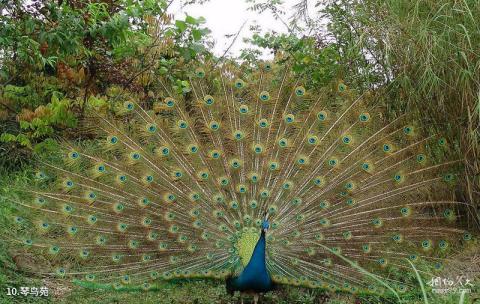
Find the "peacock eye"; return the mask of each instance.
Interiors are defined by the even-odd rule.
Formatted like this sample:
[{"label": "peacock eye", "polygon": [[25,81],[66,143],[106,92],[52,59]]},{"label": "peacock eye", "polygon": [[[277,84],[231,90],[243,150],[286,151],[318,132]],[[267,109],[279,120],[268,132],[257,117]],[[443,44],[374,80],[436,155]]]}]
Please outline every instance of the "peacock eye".
[{"label": "peacock eye", "polygon": [[157,129],[158,128],[154,125],[152,124],[147,126],[147,130],[151,133],[154,133]]},{"label": "peacock eye", "polygon": [[248,106],[246,105],[241,105],[239,108],[239,112],[242,114],[244,114],[248,113]]},{"label": "peacock eye", "polygon": [[215,131],[219,129],[220,127],[219,123],[215,121],[214,121],[210,123],[209,126],[211,130]]},{"label": "peacock eye", "polygon": [[198,78],[202,78],[205,77],[205,71],[201,68],[197,68],[195,71],[195,73]]},{"label": "peacock eye", "polygon": [[409,135],[412,133],[413,129],[412,127],[408,126],[406,128],[405,126],[403,130],[404,134]]},{"label": "peacock eye", "polygon": [[368,122],[370,118],[370,117],[369,113],[362,113],[361,115],[360,113],[359,120],[362,122]]},{"label": "peacock eye", "polygon": [[325,121],[327,117],[327,113],[324,111],[320,111],[322,112],[317,113],[317,119],[321,122]]},{"label": "peacock eye", "polygon": [[284,119],[285,123],[290,124],[288,123],[293,123],[295,119],[293,114],[289,114],[287,115],[286,115]]},{"label": "peacock eye", "polygon": [[243,88],[245,85],[244,81],[240,79],[237,79],[235,82],[235,87],[238,89]]},{"label": "peacock eye", "polygon": [[270,98],[270,94],[266,91],[264,91],[260,93],[260,100],[263,101],[268,101]]},{"label": "peacock eye", "polygon": [[207,94],[204,98],[204,102],[206,105],[210,105],[214,104],[214,98],[212,96],[208,95]]},{"label": "peacock eye", "polygon": [[167,107],[174,107],[175,103],[175,100],[173,98],[167,97],[165,100],[165,105],[166,103]]},{"label": "peacock eye", "polygon": [[177,126],[181,129],[186,129],[188,126],[187,122],[183,120],[180,120],[177,122]]},{"label": "peacock eye", "polygon": [[259,122],[259,126],[262,128],[264,128],[268,127],[268,121],[265,119],[261,119]]},{"label": "peacock eye", "polygon": [[297,87],[295,90],[295,94],[300,97],[300,96],[304,96],[305,94],[305,88],[301,86]]},{"label": "peacock eye", "polygon": [[346,91],[347,87],[344,83],[339,83],[338,87],[338,91],[341,93]]}]

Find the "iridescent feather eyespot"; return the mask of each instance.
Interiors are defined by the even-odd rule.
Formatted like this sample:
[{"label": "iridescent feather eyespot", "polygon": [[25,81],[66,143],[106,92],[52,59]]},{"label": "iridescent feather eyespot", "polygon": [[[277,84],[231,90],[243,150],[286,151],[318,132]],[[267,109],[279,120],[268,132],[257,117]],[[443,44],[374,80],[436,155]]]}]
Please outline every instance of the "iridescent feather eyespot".
[{"label": "iridescent feather eyespot", "polygon": [[36,172],[35,177],[37,179],[42,180],[46,178],[46,174],[44,172],[40,171],[38,172]]},{"label": "iridescent feather eyespot", "polygon": [[355,189],[356,185],[355,182],[351,181],[350,181],[346,183],[345,183],[344,187],[347,191],[351,191]]},{"label": "iridescent feather eyespot", "polygon": [[196,144],[190,144],[189,146],[188,144],[187,150],[189,153],[194,154],[198,152],[199,148],[200,147]]},{"label": "iridescent feather eyespot", "polygon": [[321,176],[318,176],[313,179],[313,184],[320,187],[325,185],[325,177]]},{"label": "iridescent feather eyespot", "polygon": [[391,144],[387,143],[383,144],[382,148],[383,152],[387,153],[392,152],[392,148],[393,149]]},{"label": "iridescent feather eyespot", "polygon": [[268,164],[268,168],[272,171],[277,170],[279,167],[279,163],[275,161],[270,161]]},{"label": "iridescent feather eyespot", "polygon": [[421,247],[424,248],[422,249],[426,251],[431,249],[432,247],[432,241],[430,240],[423,240],[421,244]]},{"label": "iridescent feather eyespot", "polygon": [[255,144],[253,147],[253,151],[257,154],[261,154],[264,150],[263,146],[260,144]]},{"label": "iridescent feather eyespot", "polygon": [[209,106],[214,104],[215,100],[214,99],[211,95],[206,95],[203,100],[205,104],[205,105]]},{"label": "iridescent feather eyespot", "polygon": [[270,98],[270,96],[269,92],[265,91],[264,91],[260,93],[259,97],[261,101],[268,101]]},{"label": "iridescent feather eyespot", "polygon": [[370,119],[370,114],[367,112],[363,112],[365,113],[361,113],[359,116],[359,121],[362,122],[368,122]]},{"label": "iridescent feather eyespot", "polygon": [[130,101],[125,101],[123,105],[125,110],[130,111],[132,111],[135,107],[134,103]]},{"label": "iridescent feather eyespot", "polygon": [[164,103],[165,103],[167,107],[171,108],[174,107],[176,102],[175,99],[171,98],[172,97],[168,97],[164,99]]},{"label": "iridescent feather eyespot", "polygon": [[182,120],[178,120],[177,122],[177,126],[181,129],[186,129],[188,127],[188,123],[186,121]]},{"label": "iridescent feather eyespot", "polygon": [[159,155],[160,154],[162,156],[168,156],[170,153],[170,149],[168,147],[164,146],[161,147],[157,149]]},{"label": "iridescent feather eyespot", "polygon": [[69,214],[73,212],[74,211],[73,207],[67,204],[64,204],[62,207],[62,211],[67,214]]},{"label": "iridescent feather eyespot", "polygon": [[92,225],[96,223],[98,220],[97,216],[93,215],[89,215],[87,218],[87,222]]},{"label": "iridescent feather eyespot", "polygon": [[106,168],[104,164],[98,164],[96,167],[96,171],[99,173],[103,173],[106,172]]},{"label": "iridescent feather eyespot", "polygon": [[75,160],[79,158],[80,154],[76,151],[73,151],[68,154],[68,155],[70,159]]},{"label": "iridescent feather eyespot", "polygon": [[283,189],[285,190],[289,190],[293,187],[293,183],[290,181],[285,181],[282,186]]},{"label": "iridescent feather eyespot", "polygon": [[379,228],[383,226],[383,221],[379,218],[374,218],[371,223],[372,223],[375,228]]},{"label": "iridescent feather eyespot", "polygon": [[113,135],[107,137],[107,141],[110,145],[114,145],[118,143],[119,141],[118,137]]},{"label": "iridescent feather eyespot", "polygon": [[64,187],[68,189],[73,188],[74,184],[74,182],[72,180],[68,179],[63,182]]},{"label": "iridescent feather eyespot", "polygon": [[216,121],[211,121],[209,124],[209,129],[213,131],[216,131],[220,129],[220,124]]},{"label": "iridescent feather eyespot", "polygon": [[202,171],[199,171],[198,176],[201,180],[207,180],[209,178],[209,174],[208,171],[204,170],[200,170]]},{"label": "iridescent feather eyespot", "polygon": [[351,135],[344,135],[342,138],[342,142],[346,145],[348,145],[352,143],[353,139]]},{"label": "iridescent feather eyespot", "polygon": [[295,116],[292,114],[287,114],[286,116],[285,114],[284,120],[286,124],[289,124],[294,122],[295,120]]},{"label": "iridescent feather eyespot", "polygon": [[198,201],[200,199],[200,195],[198,193],[194,192],[195,193],[190,193],[189,195],[189,199],[193,202]]},{"label": "iridescent feather eyespot", "polygon": [[233,134],[234,139],[238,141],[243,139],[245,135],[243,131],[239,130],[235,130]]},{"label": "iridescent feather eyespot", "polygon": [[239,108],[240,115],[241,114],[247,114],[249,110],[248,106],[246,105],[241,105]]},{"label": "iridescent feather eyespot", "polygon": [[316,135],[309,135],[308,137],[307,135],[307,140],[308,144],[312,145],[316,145],[317,144],[319,139],[318,138]]},{"label": "iridescent feather eyespot", "polygon": [[201,68],[197,68],[195,71],[195,75],[199,78],[204,78],[205,76],[205,71]]},{"label": "iridescent feather eyespot", "polygon": [[213,159],[219,159],[221,155],[220,151],[216,150],[212,150],[209,152],[209,156]]},{"label": "iridescent feather eyespot", "polygon": [[403,241],[403,236],[400,234],[395,234],[392,236],[392,240],[396,242],[397,243],[399,243]]},{"label": "iridescent feather eyespot", "polygon": [[302,199],[298,197],[297,197],[293,199],[292,199],[291,203],[293,204],[291,205],[298,206],[302,203]]},{"label": "iridescent feather eyespot", "polygon": [[473,239],[473,238],[472,234],[468,232],[464,232],[463,236],[463,240],[465,241],[469,241]]},{"label": "iridescent feather eyespot", "polygon": [[34,199],[34,203],[41,206],[45,204],[46,201],[45,200],[43,197],[37,197]]},{"label": "iridescent feather eyespot", "polygon": [[113,205],[113,209],[115,213],[119,213],[123,212],[125,207],[124,206],[122,203],[116,203],[114,204]]},{"label": "iridescent feather eyespot", "polygon": [[295,92],[296,96],[300,96],[298,97],[304,96],[306,92],[304,87],[303,86],[299,86],[295,88]]},{"label": "iridescent feather eyespot", "polygon": [[152,183],[154,181],[154,177],[151,175],[145,175],[143,178],[144,182],[148,184]]},{"label": "iridescent feather eyespot", "polygon": [[299,165],[304,165],[308,164],[309,160],[309,158],[307,156],[303,155],[299,155],[296,160],[296,163]]},{"label": "iridescent feather eyespot", "polygon": [[130,159],[132,160],[136,160],[134,161],[140,160],[141,156],[142,155],[138,152],[134,151],[130,153]]},{"label": "iridescent feather eyespot", "polygon": [[439,248],[442,250],[443,250],[447,249],[448,245],[448,242],[444,240],[440,240],[438,244]]},{"label": "iridescent feather eyespot", "polygon": [[253,183],[257,183],[259,181],[260,177],[257,173],[250,173],[249,176],[250,181]]},{"label": "iridescent feather eyespot", "polygon": [[400,212],[403,217],[407,217],[411,215],[411,208],[409,207],[402,207],[400,210]]},{"label": "iridescent feather eyespot", "polygon": [[319,206],[323,211],[323,209],[327,209],[331,206],[330,205],[329,201],[325,200],[322,200],[319,205]]},{"label": "iridescent feather eyespot", "polygon": [[247,192],[247,188],[246,185],[240,184],[238,185],[237,186],[237,192],[242,194]]},{"label": "iridescent feather eyespot", "polygon": [[407,135],[412,135],[414,131],[414,130],[413,126],[405,126],[403,129],[404,134]]},{"label": "iridescent feather eyespot", "polygon": [[373,170],[373,165],[369,162],[365,162],[361,164],[362,171],[363,170],[367,172],[372,172]]},{"label": "iridescent feather eyespot", "polygon": [[345,202],[347,206],[351,207],[355,205],[356,202],[355,199],[351,198],[348,198]]},{"label": "iridescent feather eyespot", "polygon": [[328,116],[327,112],[325,111],[321,111],[317,113],[317,117],[318,121],[322,122],[326,120]]},{"label": "iridescent feather eyespot", "polygon": [[400,183],[404,182],[405,179],[405,175],[400,172],[394,174],[393,178],[396,183]]},{"label": "iridescent feather eyespot", "polygon": [[417,163],[422,164],[424,164],[426,161],[426,156],[423,154],[418,154],[416,157],[416,159]]},{"label": "iridescent feather eyespot", "polygon": [[269,125],[267,119],[261,119],[260,118],[259,123],[260,128],[267,128]]},{"label": "iridescent feather eyespot", "polygon": [[245,82],[241,79],[237,79],[235,82],[234,86],[236,87],[234,88],[240,89],[244,87],[245,86]]},{"label": "iridescent feather eyespot", "polygon": [[443,181],[447,183],[453,182],[455,177],[454,174],[448,173],[447,173],[443,175]]},{"label": "iridescent feather eyespot", "polygon": [[155,133],[157,131],[157,127],[156,124],[152,123],[150,123],[146,125],[146,128],[147,132],[151,133]]},{"label": "iridescent feather eyespot", "polygon": [[218,178],[218,183],[222,186],[227,186],[229,184],[229,180],[228,178],[224,176],[225,177],[222,177]]},{"label": "iridescent feather eyespot", "polygon": [[328,165],[331,167],[336,167],[338,164],[338,159],[336,158],[332,158],[328,160]]},{"label": "iridescent feather eyespot", "polygon": [[284,148],[288,146],[288,139],[284,138],[282,138],[278,140],[278,145],[282,148]]},{"label": "iridescent feather eyespot", "polygon": [[438,141],[438,145],[442,147],[446,146],[447,142],[446,138],[440,138]]},{"label": "iridescent feather eyespot", "polygon": [[241,167],[241,163],[239,159],[232,159],[230,162],[231,167],[235,169],[237,169]]}]

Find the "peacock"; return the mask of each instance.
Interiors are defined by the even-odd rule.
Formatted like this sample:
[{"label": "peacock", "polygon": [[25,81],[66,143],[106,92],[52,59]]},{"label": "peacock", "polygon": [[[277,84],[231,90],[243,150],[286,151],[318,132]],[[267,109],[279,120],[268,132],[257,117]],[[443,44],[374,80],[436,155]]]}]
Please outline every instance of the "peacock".
[{"label": "peacock", "polygon": [[255,66],[226,62],[221,64],[207,63],[191,67],[188,73],[188,92],[176,89],[165,74],[151,80],[161,89],[137,96],[120,88],[112,88],[105,97],[89,102],[81,125],[86,138],[80,141],[60,140],[60,150],[48,159],[39,160],[33,183],[8,196],[17,208],[7,238],[18,254],[42,256],[45,262],[29,269],[38,275],[110,285],[117,290],[130,286],[141,286],[145,291],[155,286],[156,280],[211,278],[225,281],[227,291],[256,294],[269,292],[281,284],[350,292],[399,294],[412,286],[400,273],[414,270],[425,275],[440,271],[451,253],[475,238],[461,223],[465,203],[454,200],[460,160],[450,156],[453,149],[445,138],[428,132],[425,126],[414,122],[408,114],[389,116],[382,105],[382,88],[364,89],[351,87],[339,77],[323,85],[313,85],[307,76],[294,72],[288,62],[264,62]]}]

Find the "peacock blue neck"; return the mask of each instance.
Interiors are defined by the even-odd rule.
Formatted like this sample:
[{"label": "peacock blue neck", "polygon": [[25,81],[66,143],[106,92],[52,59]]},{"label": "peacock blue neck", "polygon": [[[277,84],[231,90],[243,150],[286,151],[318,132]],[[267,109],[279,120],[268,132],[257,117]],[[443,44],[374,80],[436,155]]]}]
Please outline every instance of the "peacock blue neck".
[{"label": "peacock blue neck", "polygon": [[265,231],[262,229],[261,235],[255,247],[250,260],[238,277],[227,280],[227,289],[230,290],[261,292],[266,292],[273,289],[273,283],[267,269],[265,259],[265,252],[266,246]]}]

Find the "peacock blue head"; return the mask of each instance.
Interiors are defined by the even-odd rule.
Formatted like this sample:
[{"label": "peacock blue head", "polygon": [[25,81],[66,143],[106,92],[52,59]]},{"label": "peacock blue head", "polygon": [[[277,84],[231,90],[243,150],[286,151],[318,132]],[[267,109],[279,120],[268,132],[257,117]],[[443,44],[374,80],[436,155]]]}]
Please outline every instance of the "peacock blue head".
[{"label": "peacock blue head", "polygon": [[266,213],[264,217],[264,219],[262,223],[262,229],[265,233],[270,227],[270,224],[268,220],[268,213]]}]

